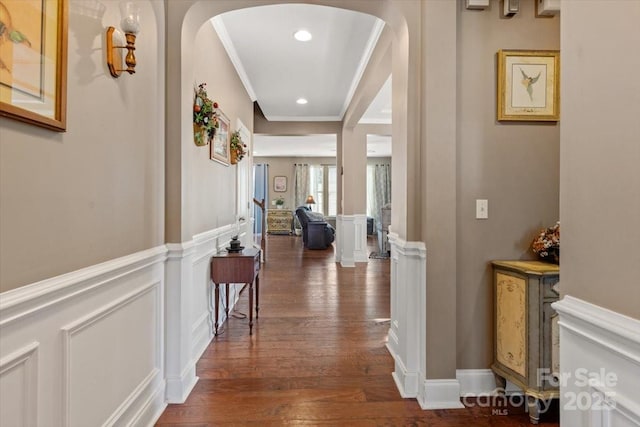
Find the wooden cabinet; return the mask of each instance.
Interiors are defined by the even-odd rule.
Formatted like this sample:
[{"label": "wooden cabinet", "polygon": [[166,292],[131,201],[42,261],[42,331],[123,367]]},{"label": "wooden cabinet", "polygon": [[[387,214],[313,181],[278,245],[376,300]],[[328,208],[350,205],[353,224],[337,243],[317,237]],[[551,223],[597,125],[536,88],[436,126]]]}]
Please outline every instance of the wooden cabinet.
[{"label": "wooden cabinet", "polygon": [[267,229],[270,234],[289,234],[292,232],[293,216],[292,212],[290,210],[280,209],[269,209],[267,212]]},{"label": "wooden cabinet", "polygon": [[560,297],[554,287],[559,279],[559,269],[557,265],[535,261],[493,261],[494,311],[494,360],[491,368],[496,376],[497,386],[504,388],[507,380],[521,388],[527,397],[530,420],[533,424],[538,424],[541,401],[559,397],[559,391],[550,380],[553,372],[557,372],[557,356],[557,339],[554,340],[554,322],[557,327],[556,313],[550,305]]}]

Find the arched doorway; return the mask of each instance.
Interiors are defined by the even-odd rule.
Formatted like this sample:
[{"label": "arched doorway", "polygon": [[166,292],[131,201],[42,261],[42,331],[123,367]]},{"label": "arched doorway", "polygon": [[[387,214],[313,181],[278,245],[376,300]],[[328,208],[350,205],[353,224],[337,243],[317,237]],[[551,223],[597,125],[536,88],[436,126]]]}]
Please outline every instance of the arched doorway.
[{"label": "arched doorway", "polygon": [[[391,243],[407,246],[408,241],[422,241],[420,181],[415,178],[420,176],[421,100],[420,86],[421,52],[421,2],[396,2],[392,0],[350,1],[324,1],[309,2],[318,5],[338,7],[374,15],[386,22],[393,34],[393,123],[392,127],[393,139],[393,189],[392,226],[395,237]],[[191,109],[194,69],[193,55],[189,48],[192,44],[200,27],[215,15],[242,8],[287,3],[280,1],[242,0],[215,1],[193,0],[178,2],[167,2],[167,20],[169,27],[177,30],[167,31],[167,82],[166,169],[166,238],[168,243],[179,244],[193,239],[193,226],[190,221],[193,204],[189,197],[188,180],[185,173],[191,166],[185,147],[192,137]],[[396,270],[410,270],[414,276],[408,279],[418,285],[413,291],[415,295],[398,290],[402,298],[392,298],[392,325],[396,325],[396,330],[389,333],[395,338],[389,347],[396,360],[396,381],[404,397],[418,396],[418,379],[425,376],[425,297],[424,250],[413,262],[411,250],[398,252],[393,264]],[[185,345],[184,338],[179,331],[188,331],[188,314],[183,307],[176,307],[166,321],[178,323],[167,329],[178,331],[167,336],[167,368],[177,380],[168,384],[169,401],[180,402],[195,381],[195,366],[188,366],[192,361],[180,348]],[[177,293],[188,297],[188,292],[179,283],[194,273],[190,270],[191,260],[182,259],[172,274],[177,278]],[[397,276],[392,266],[392,293],[396,292],[394,283],[408,278]],[[405,313],[400,322],[393,322],[394,311]],[[405,310],[402,305],[411,302],[411,310]]]}]

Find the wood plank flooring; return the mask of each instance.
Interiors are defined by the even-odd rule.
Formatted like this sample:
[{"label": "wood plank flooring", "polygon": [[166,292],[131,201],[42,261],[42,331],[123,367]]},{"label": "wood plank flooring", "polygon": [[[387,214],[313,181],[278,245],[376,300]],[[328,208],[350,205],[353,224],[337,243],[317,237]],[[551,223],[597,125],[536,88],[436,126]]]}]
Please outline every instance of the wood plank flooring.
[{"label": "wood plank flooring", "polygon": [[[289,425],[312,426],[432,426],[437,427],[530,426],[522,407],[480,407],[481,402],[470,400],[467,409],[422,411],[415,399],[401,399],[392,379],[393,361],[385,347],[389,321],[389,260],[375,260],[350,268],[341,268],[333,260],[333,248],[323,251],[302,250],[302,238],[291,236],[269,236],[267,261],[261,272],[260,318],[254,323],[253,335],[249,337],[248,320],[241,316],[247,313],[248,298],[244,291],[233,317],[222,327],[222,334],[214,339],[197,365],[198,382],[185,404],[169,406],[157,422],[157,426],[278,426]],[[557,411],[543,415],[541,425],[558,426]]]}]

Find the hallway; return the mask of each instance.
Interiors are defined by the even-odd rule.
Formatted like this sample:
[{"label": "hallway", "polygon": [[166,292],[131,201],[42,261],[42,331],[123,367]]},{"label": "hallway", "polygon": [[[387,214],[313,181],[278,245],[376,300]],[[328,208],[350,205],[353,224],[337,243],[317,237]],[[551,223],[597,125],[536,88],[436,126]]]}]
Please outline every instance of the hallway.
[{"label": "hallway", "polygon": [[[267,261],[260,274],[260,318],[255,322],[253,335],[249,337],[247,319],[240,318],[247,313],[247,294],[243,292],[236,310],[197,363],[197,374],[200,379],[184,405],[169,405],[158,421],[157,426],[283,425],[388,426],[423,425],[450,427],[459,426],[528,426],[528,417],[521,408],[508,408],[509,416],[491,416],[491,408],[478,407],[460,410],[422,411],[415,399],[401,399],[392,379],[393,361],[384,345],[389,325],[389,262],[385,260],[372,260],[355,268],[342,268],[333,261],[333,251],[303,251],[301,239],[290,236],[267,236]],[[557,416],[543,417],[541,424],[557,426],[557,423],[545,424],[545,419]]]}]

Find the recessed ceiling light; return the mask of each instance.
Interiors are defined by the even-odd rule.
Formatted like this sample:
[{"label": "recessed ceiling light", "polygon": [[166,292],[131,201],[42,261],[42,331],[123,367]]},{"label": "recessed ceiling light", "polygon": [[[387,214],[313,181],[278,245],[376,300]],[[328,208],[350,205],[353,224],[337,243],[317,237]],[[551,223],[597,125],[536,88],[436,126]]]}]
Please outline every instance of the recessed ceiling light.
[{"label": "recessed ceiling light", "polygon": [[300,98],[296,100],[296,103],[302,105],[303,105],[308,103],[307,99],[303,98]]},{"label": "recessed ceiling light", "polygon": [[312,36],[310,32],[306,30],[298,30],[298,31],[294,33],[294,38],[299,41],[304,42],[308,41],[312,39]]}]

